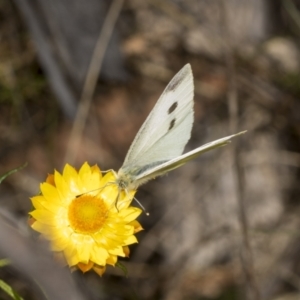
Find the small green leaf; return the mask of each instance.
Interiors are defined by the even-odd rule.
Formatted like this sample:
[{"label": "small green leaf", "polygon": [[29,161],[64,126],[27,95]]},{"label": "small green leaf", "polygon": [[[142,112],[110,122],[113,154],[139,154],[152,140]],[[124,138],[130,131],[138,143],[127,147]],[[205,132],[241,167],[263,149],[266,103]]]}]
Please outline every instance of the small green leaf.
[{"label": "small green leaf", "polygon": [[11,263],[9,259],[0,259],[0,267],[3,267],[9,265]]},{"label": "small green leaf", "polygon": [[0,176],[0,185],[4,179],[5,179],[10,175],[22,169],[27,166],[27,161],[26,163],[19,167],[9,171],[4,174]]},{"label": "small green leaf", "polygon": [[126,267],[120,262],[119,261],[116,263],[116,267],[117,267],[122,270],[126,278],[128,275],[128,271]]},{"label": "small green leaf", "polygon": [[4,281],[0,280],[0,288],[12,298],[12,299],[17,300],[24,300],[24,298],[23,298],[6,283]]}]

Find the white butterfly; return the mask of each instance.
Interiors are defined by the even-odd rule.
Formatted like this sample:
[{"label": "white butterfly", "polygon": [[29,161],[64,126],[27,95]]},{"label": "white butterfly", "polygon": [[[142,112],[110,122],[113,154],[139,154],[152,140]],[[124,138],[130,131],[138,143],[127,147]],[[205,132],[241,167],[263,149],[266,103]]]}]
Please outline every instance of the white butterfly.
[{"label": "white butterfly", "polygon": [[192,126],[194,119],[193,101],[194,91],[193,77],[190,64],[187,64],[176,74],[167,86],[151,112],[137,134],[127,154],[123,165],[116,175],[116,183],[120,190],[129,191],[134,190],[139,186],[149,180],[166,173],[181,166],[190,160],[195,158],[201,154],[208,151],[221,146],[227,145],[233,137],[245,133],[245,131],[213,141],[195,149],[185,154],[182,153],[186,144],[190,138]]}]

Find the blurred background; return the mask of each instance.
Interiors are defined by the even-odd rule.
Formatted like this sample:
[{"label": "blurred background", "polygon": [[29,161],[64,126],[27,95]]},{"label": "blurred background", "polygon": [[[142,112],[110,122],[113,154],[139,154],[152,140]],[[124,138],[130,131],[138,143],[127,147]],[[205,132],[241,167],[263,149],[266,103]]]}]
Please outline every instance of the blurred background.
[{"label": "blurred background", "polygon": [[[246,300],[250,299],[291,300],[300,299],[300,180],[300,48],[300,2],[296,0],[149,0],[145,1],[97,0],[18,0],[10,1],[0,0],[0,174],[29,162],[28,166],[5,180],[0,187],[0,209],[14,225],[23,230],[31,207],[29,198],[39,192],[39,184],[55,169],[61,171],[66,162],[79,168],[85,160],[102,168],[118,170],[135,135],[169,81],[188,62],[192,66],[195,84],[195,119],[191,139],[186,148],[186,152],[206,142],[247,129],[247,134],[237,138],[228,146],[208,153],[165,176],[140,187],[136,196],[151,214],[147,217],[144,213],[139,219],[145,230],[138,234],[139,244],[131,246],[131,257],[122,261],[128,271],[127,279],[119,268],[109,267],[102,278],[92,273],[72,275],[87,299],[145,299]],[[0,268],[0,277],[12,286],[26,299],[44,299],[28,274],[17,264],[13,267]],[[9,299],[4,293],[0,292],[0,299]]]}]

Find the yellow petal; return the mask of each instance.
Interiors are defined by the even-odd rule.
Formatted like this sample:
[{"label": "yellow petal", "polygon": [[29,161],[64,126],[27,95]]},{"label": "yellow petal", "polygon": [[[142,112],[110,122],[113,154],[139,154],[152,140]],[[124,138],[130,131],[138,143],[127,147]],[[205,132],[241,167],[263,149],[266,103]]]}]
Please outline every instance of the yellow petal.
[{"label": "yellow petal", "polygon": [[93,173],[100,174],[100,177],[102,177],[102,173],[99,167],[97,166],[99,165],[95,165],[91,167],[92,174]]},{"label": "yellow petal", "polygon": [[102,276],[104,273],[106,269],[106,267],[104,266],[94,265],[93,270],[100,276]]},{"label": "yellow petal", "polygon": [[70,190],[71,191],[76,195],[80,194],[82,192],[79,190],[78,183],[78,174],[76,170],[71,166],[67,164],[65,165],[63,172],[63,177],[68,185]]},{"label": "yellow petal", "polygon": [[119,212],[119,216],[123,218],[122,219],[126,221],[126,222],[130,222],[136,219],[142,212],[142,210],[138,208],[134,207],[130,207],[130,208],[125,209]]},{"label": "yellow petal", "polygon": [[124,252],[126,257],[129,257],[130,254],[130,250],[128,246],[124,246],[123,249]]},{"label": "yellow petal", "polygon": [[136,220],[131,221],[128,225],[130,225],[134,227],[134,233],[136,233],[140,231],[144,230],[140,223]]},{"label": "yellow petal", "polygon": [[46,182],[54,186],[55,186],[54,177],[54,175],[52,174],[48,174],[47,179],[46,177]]},{"label": "yellow petal", "polygon": [[61,235],[60,235],[56,237],[58,238],[52,240],[51,247],[53,251],[63,251],[68,245],[70,243],[69,238],[65,237]]},{"label": "yellow petal", "polygon": [[110,255],[106,261],[106,263],[111,265],[114,266],[115,266],[116,262],[117,264],[117,259],[118,259],[116,255]]},{"label": "yellow petal", "polygon": [[46,225],[42,223],[38,222],[40,221],[35,221],[31,226],[33,229],[39,232],[48,237],[49,236],[51,236],[54,227],[52,226]]},{"label": "yellow petal", "polygon": [[60,206],[57,204],[46,200],[45,197],[41,196],[34,196],[36,197],[32,197],[31,199],[33,206],[37,209],[45,209],[53,213],[54,213],[58,210]]},{"label": "yellow petal", "polygon": [[34,210],[34,211],[29,213],[31,216],[39,222],[45,224],[52,226],[55,226],[55,219],[53,213],[52,213],[47,210],[43,210],[39,209],[40,210]]},{"label": "yellow petal", "polygon": [[43,195],[46,199],[48,201],[50,201],[58,204],[61,203],[60,195],[59,194],[56,188],[57,187],[55,187],[48,183],[44,183],[40,185],[40,188]]},{"label": "yellow petal", "polygon": [[111,249],[109,252],[109,254],[118,256],[125,257],[125,252],[124,254],[123,247],[121,246],[118,247],[114,249]]},{"label": "yellow petal", "polygon": [[91,251],[94,245],[94,241],[92,240],[90,236],[87,235],[83,236],[83,237],[81,242],[77,244],[77,249],[78,255],[80,262],[82,262],[86,264],[88,263],[91,257]]},{"label": "yellow petal", "polygon": [[133,235],[131,236],[129,236],[124,239],[124,246],[126,245],[135,244],[133,243],[138,243],[138,242],[135,236]]},{"label": "yellow petal", "polygon": [[94,264],[92,261],[89,261],[87,264],[83,263],[79,262],[81,263],[78,263],[77,267],[84,273],[88,271],[93,268]]},{"label": "yellow petal", "polygon": [[54,178],[57,190],[60,196],[61,201],[66,203],[67,204],[74,199],[75,196],[76,198],[76,193],[73,193],[68,185],[61,174],[59,172],[55,171]]},{"label": "yellow petal", "polygon": [[107,259],[109,255],[106,249],[98,245],[94,245],[91,252],[91,260],[97,264],[100,265],[105,265]]},{"label": "yellow petal", "polygon": [[78,258],[77,254],[77,250],[76,249],[73,245],[69,243],[68,245],[69,246],[64,249],[64,254],[69,266],[73,266],[78,264],[81,261]]}]

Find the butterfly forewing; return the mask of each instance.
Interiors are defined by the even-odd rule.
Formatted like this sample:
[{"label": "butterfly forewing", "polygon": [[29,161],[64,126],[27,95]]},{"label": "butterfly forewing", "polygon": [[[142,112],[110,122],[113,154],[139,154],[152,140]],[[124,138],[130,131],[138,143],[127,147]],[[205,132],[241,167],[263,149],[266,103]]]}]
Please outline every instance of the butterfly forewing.
[{"label": "butterfly forewing", "polygon": [[123,165],[121,169],[125,170],[127,169],[134,170],[146,165],[150,165],[158,161],[167,161],[180,155],[183,151],[186,144],[189,139],[193,121],[193,96],[194,92],[193,77],[190,65],[188,63],[178,72],[168,85],[161,96],[153,109],[137,134],[128,152]]}]

